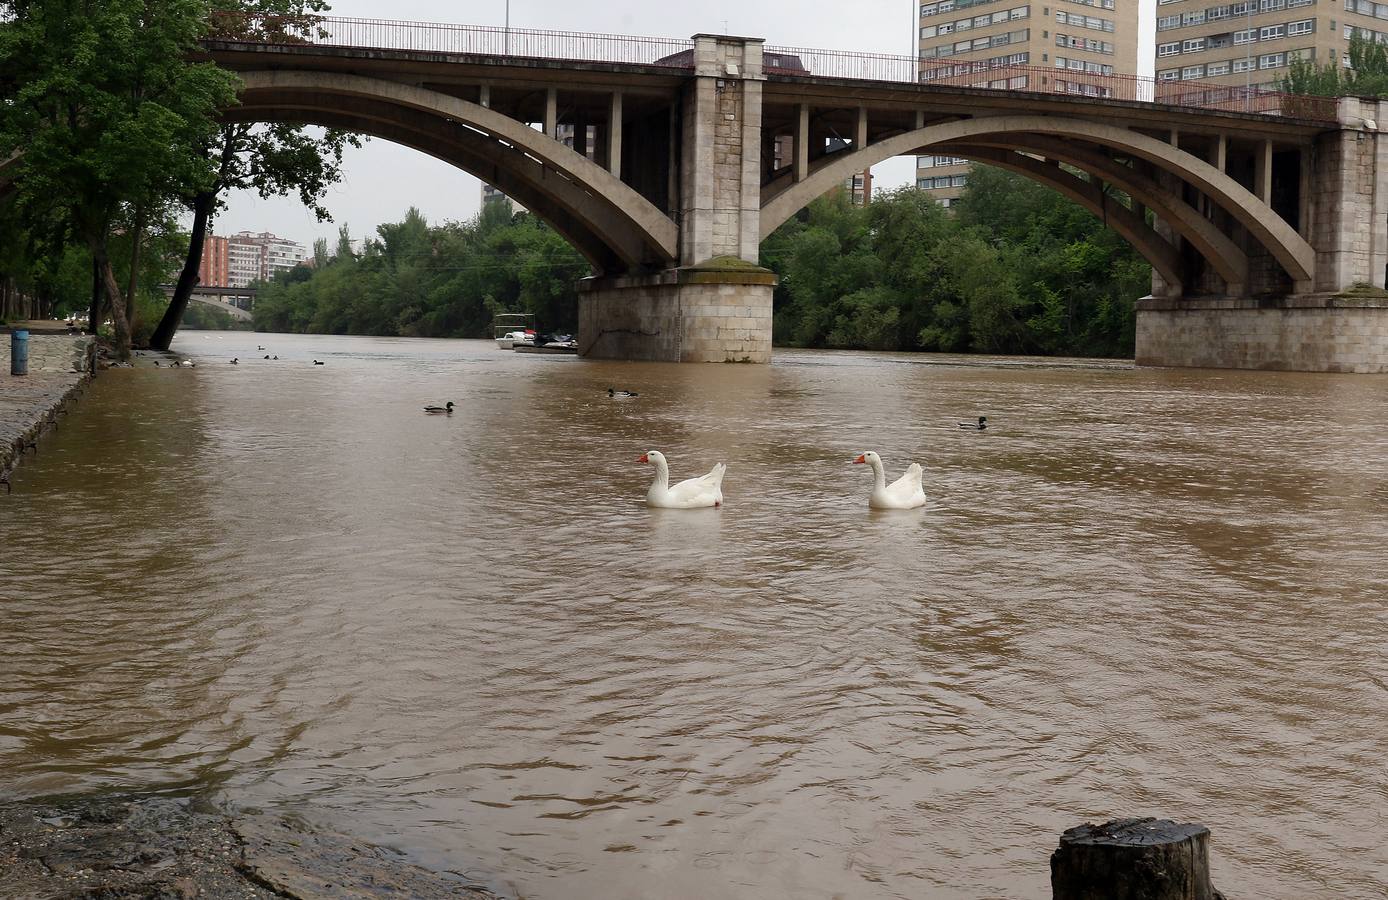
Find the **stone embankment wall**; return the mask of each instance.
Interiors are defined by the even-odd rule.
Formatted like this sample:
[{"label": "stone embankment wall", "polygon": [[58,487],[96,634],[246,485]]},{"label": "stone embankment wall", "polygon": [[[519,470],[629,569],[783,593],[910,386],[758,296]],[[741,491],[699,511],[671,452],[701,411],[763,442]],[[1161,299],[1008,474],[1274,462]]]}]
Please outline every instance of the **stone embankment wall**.
[{"label": "stone embankment wall", "polygon": [[31,334],[29,345],[29,374],[25,376],[10,376],[10,334],[0,332],[0,477],[6,475],[17,463],[26,449],[33,446],[42,432],[54,422],[66,405],[91,376],[95,357],[95,339],[82,335]]}]

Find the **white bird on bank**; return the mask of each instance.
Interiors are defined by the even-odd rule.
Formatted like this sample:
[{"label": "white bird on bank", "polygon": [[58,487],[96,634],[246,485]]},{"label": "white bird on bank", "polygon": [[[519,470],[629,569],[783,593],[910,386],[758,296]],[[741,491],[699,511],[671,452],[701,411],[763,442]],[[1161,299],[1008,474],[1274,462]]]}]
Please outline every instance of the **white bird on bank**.
[{"label": "white bird on bank", "polygon": [[870,451],[857,457],[853,462],[857,464],[869,464],[874,472],[874,485],[869,498],[869,507],[876,509],[913,509],[924,505],[926,500],[922,487],[922,468],[918,463],[912,463],[901,478],[889,485],[886,484],[882,460],[877,453]]},{"label": "white bird on bank", "polygon": [[680,482],[673,486],[669,486],[669,468],[664,455],[658,451],[652,450],[643,454],[637,461],[656,465],[656,477],[648,491],[647,502],[651,507],[689,509],[694,508],[721,507],[723,500],[721,484],[727,466],[719,462],[708,474]]}]

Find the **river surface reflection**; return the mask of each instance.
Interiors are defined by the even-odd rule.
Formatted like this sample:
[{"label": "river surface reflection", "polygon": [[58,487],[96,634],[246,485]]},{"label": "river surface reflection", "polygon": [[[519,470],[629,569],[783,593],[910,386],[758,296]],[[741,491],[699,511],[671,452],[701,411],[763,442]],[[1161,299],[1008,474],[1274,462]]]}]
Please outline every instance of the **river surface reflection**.
[{"label": "river surface reflection", "polygon": [[[1049,898],[1047,855],[1064,827],[1117,815],[1156,814],[1210,825],[1217,886],[1242,898],[1381,898],[1388,889],[1388,476],[1387,379],[1377,377],[1073,367],[950,367],[907,355],[781,352],[770,367],[606,363],[505,353],[484,342],[186,333],[177,344],[199,367],[106,372],[0,504],[0,797],[121,790],[200,792],[238,804],[288,810],[526,898]],[[645,449],[664,450],[678,479],[728,462],[723,510],[647,510]],[[924,464],[928,507],[908,513],[869,513],[869,473],[848,463],[866,448],[881,452],[893,477],[913,458]],[[423,416],[421,405],[452,400],[452,417]],[[981,413],[994,425],[984,434],[955,427]],[[608,400],[608,385],[641,392],[631,401]]]}]

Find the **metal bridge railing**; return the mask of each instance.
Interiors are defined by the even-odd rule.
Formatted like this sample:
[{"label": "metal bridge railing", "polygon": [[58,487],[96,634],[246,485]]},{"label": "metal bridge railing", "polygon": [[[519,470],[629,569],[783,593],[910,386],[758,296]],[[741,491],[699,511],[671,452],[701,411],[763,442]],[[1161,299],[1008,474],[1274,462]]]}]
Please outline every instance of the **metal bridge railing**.
[{"label": "metal bridge railing", "polygon": [[[1092,73],[1033,65],[1000,65],[963,61],[921,60],[908,56],[784,47],[765,47],[766,73],[873,81],[999,88],[1034,94],[1055,94],[1156,103],[1179,107],[1284,116],[1328,122],[1336,121],[1336,101],[1332,98],[1297,95],[1263,89],[1189,81],[1160,81],[1148,76]],[[237,13],[214,14],[208,37],[249,43],[292,44],[431,52],[564,61],[651,65],[690,70],[693,64],[692,40],[312,15],[289,16]]]},{"label": "metal bridge railing", "polygon": [[597,62],[692,67],[692,41],[688,40],[422,22],[322,16],[282,16],[230,13],[214,15],[209,38],[257,43],[294,44],[528,58],[578,62]]}]

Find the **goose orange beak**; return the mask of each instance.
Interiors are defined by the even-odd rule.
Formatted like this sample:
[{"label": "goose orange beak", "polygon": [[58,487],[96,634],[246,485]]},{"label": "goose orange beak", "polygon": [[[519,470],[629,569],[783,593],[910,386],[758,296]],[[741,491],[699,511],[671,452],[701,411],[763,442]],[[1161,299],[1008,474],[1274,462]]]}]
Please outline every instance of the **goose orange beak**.
[{"label": "goose orange beak", "polygon": [[637,460],[640,463],[649,463],[648,454],[643,453]]},{"label": "goose orange beak", "polygon": [[853,461],[854,464],[865,464],[866,462],[865,455],[860,455],[855,459]]}]

